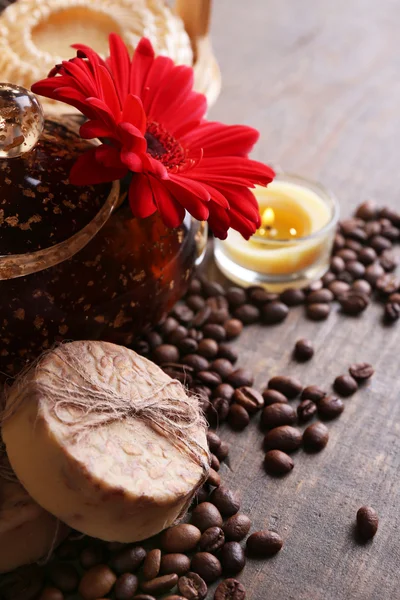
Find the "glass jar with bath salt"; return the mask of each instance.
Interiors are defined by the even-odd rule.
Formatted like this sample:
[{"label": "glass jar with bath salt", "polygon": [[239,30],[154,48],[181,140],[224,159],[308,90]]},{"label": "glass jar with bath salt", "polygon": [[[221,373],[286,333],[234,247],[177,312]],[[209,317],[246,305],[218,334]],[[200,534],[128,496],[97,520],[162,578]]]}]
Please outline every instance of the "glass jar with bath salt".
[{"label": "glass jar with bath salt", "polygon": [[[3,375],[13,375],[44,350],[65,339],[100,339],[129,346],[136,334],[160,319],[185,292],[194,267],[203,258],[206,242],[205,225],[187,216],[181,226],[175,229],[168,229],[157,214],[142,220],[134,218],[120,191],[120,183],[76,187],[70,184],[68,177],[71,168],[79,154],[88,149],[89,143],[81,139],[67,120],[46,120],[42,132],[39,119],[36,145],[27,152],[18,146],[20,130],[7,129],[7,117],[3,123],[3,133],[11,136],[9,144],[1,144],[3,151],[0,157],[0,370]],[[34,98],[30,93],[28,99],[19,97],[23,117]],[[33,115],[39,109],[32,105]]]}]

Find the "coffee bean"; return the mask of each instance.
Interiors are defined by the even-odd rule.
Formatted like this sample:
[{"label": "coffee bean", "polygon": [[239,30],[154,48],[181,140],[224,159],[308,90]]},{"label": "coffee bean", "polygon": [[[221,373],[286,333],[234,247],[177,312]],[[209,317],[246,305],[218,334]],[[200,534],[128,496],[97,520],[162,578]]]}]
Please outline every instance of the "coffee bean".
[{"label": "coffee bean", "polygon": [[226,420],[229,413],[230,405],[229,401],[223,398],[216,398],[212,400],[209,412],[208,411],[209,418],[213,424],[217,425],[221,422],[223,422]]},{"label": "coffee bean", "polygon": [[190,282],[189,284],[188,293],[193,294],[197,294],[201,293],[202,289],[202,285],[199,279],[195,278],[193,278]]},{"label": "coffee bean", "polygon": [[279,450],[270,450],[265,454],[264,461],[264,465],[265,469],[269,474],[274,475],[283,475],[288,473],[294,468],[294,463],[292,459],[286,453]]},{"label": "coffee bean", "polygon": [[264,324],[268,324],[270,325],[274,324],[278,324],[285,320],[289,313],[287,305],[282,302],[278,301],[274,301],[263,305],[261,312],[261,319]]},{"label": "coffee bean", "polygon": [[204,357],[197,354],[187,354],[182,360],[183,365],[190,367],[196,371],[202,371],[206,370],[209,366],[208,360]]},{"label": "coffee bean", "polygon": [[296,450],[301,446],[302,438],[301,432],[297,429],[290,426],[285,425],[283,426],[277,427],[269,431],[264,438],[264,450],[268,451],[277,449],[286,452],[291,452]]},{"label": "coffee bean", "polygon": [[235,287],[230,287],[226,293],[226,297],[230,306],[235,307],[239,306],[245,303],[247,298],[245,290],[243,288]]},{"label": "coffee bean", "polygon": [[79,560],[81,565],[84,569],[88,569],[101,563],[104,561],[104,551],[102,545],[90,545],[84,548],[83,548],[79,556]]},{"label": "coffee bean", "polygon": [[294,358],[300,362],[304,362],[309,360],[313,357],[314,353],[314,349],[311,341],[305,339],[301,339],[296,342],[294,350]]},{"label": "coffee bean", "polygon": [[396,211],[389,207],[383,207],[379,212],[379,216],[388,220],[394,225],[398,228],[400,225],[400,216],[399,212]]},{"label": "coffee bean", "polygon": [[170,527],[163,532],[161,536],[161,546],[164,551],[170,553],[176,553],[187,552],[195,548],[201,536],[201,531],[194,525],[185,523]]},{"label": "coffee bean", "polygon": [[[335,275],[331,272],[327,272],[322,278],[322,280],[323,286],[327,288],[335,279]],[[338,278],[341,275],[337,275]]]},{"label": "coffee bean", "polygon": [[255,286],[248,288],[247,293],[249,299],[252,303],[258,305],[256,306],[261,306],[269,302],[278,300],[279,296],[274,293],[268,292],[263,288],[258,286]]},{"label": "coffee bean", "polygon": [[[354,240],[348,237],[347,239],[346,237],[345,247],[350,249],[354,251],[357,255],[359,252],[362,248],[362,243],[356,240]],[[362,242],[364,242],[368,239],[366,233],[365,235],[361,234],[363,237]],[[355,236],[358,237],[358,234]]]},{"label": "coffee bean", "polygon": [[189,557],[185,554],[181,553],[172,553],[163,555],[161,559],[160,570],[161,574],[168,574],[175,573],[179,576],[181,576],[188,572],[190,568],[190,561]]},{"label": "coffee bean", "polygon": [[179,351],[183,354],[189,354],[196,353],[198,349],[198,345],[197,341],[190,337],[187,337],[180,341],[178,344]]},{"label": "coffee bean", "polygon": [[188,331],[188,336],[194,340],[198,343],[204,338],[203,332],[194,328],[190,328]]},{"label": "coffee bean", "polygon": [[275,403],[264,408],[262,414],[261,419],[261,423],[263,427],[271,429],[284,425],[293,425],[296,421],[296,413],[293,407],[288,404],[282,403]]},{"label": "coffee bean", "polygon": [[337,274],[345,270],[345,263],[343,259],[339,256],[334,256],[331,258],[330,265],[330,270],[335,274]]},{"label": "coffee bean", "polygon": [[216,451],[217,456],[219,459],[221,461],[225,460],[229,454],[229,445],[227,442],[223,441],[222,441],[220,446],[217,452]]},{"label": "coffee bean", "polygon": [[54,563],[50,569],[50,578],[53,584],[63,592],[66,593],[71,593],[77,589],[79,581],[79,576],[78,572],[74,566],[70,564],[66,563]]},{"label": "coffee bean", "polygon": [[168,343],[174,345],[178,343],[188,335],[188,331],[186,327],[180,325],[177,327],[169,334],[165,338]]},{"label": "coffee bean", "polygon": [[275,376],[268,381],[268,387],[278,391],[285,395],[288,399],[292,399],[298,396],[301,392],[303,388],[301,382],[297,379],[293,377],[285,376]]},{"label": "coffee bean", "polygon": [[385,272],[383,268],[379,263],[375,262],[367,267],[366,269],[364,278],[373,286],[375,286],[376,282]]},{"label": "coffee bean", "polygon": [[206,305],[204,305],[196,314],[196,315],[192,321],[192,326],[195,328],[199,328],[203,327],[206,323],[208,323],[212,310],[210,306]]},{"label": "coffee bean", "polygon": [[372,222],[367,222],[364,229],[368,237],[369,238],[370,238],[381,233],[381,229],[382,229],[381,225],[378,221],[374,221]]},{"label": "coffee bean", "polygon": [[197,294],[189,295],[186,299],[186,303],[192,310],[197,312],[198,311],[205,307],[205,301],[203,297]]},{"label": "coffee bean", "polygon": [[193,510],[191,520],[192,524],[196,526],[201,532],[203,532],[211,527],[221,527],[223,523],[223,520],[220,512],[214,504],[210,502],[204,502],[200,504]]},{"label": "coffee bean", "polygon": [[[166,597],[164,597],[164,600],[185,600],[185,598],[182,598],[184,597],[179,595],[174,594],[173,595],[169,595]],[[135,598],[132,600],[136,600],[136,596]]]},{"label": "coffee bean", "polygon": [[177,347],[170,344],[162,344],[156,348],[153,352],[152,358],[157,364],[161,364],[174,362],[178,362],[180,357],[179,352]]},{"label": "coffee bean", "polygon": [[[219,462],[216,456],[212,454],[212,461],[210,470],[208,475],[207,482],[208,484],[212,486],[217,487],[221,484],[221,479],[217,471],[219,470]],[[215,469],[214,462],[214,461],[218,461],[218,469]]]},{"label": "coffee bean", "polygon": [[385,304],[384,315],[384,320],[389,323],[394,322],[398,320],[400,316],[400,303],[389,302]]},{"label": "coffee bean", "polygon": [[0,594],[1,600],[36,600],[43,587],[43,571],[36,565],[26,565],[6,574],[2,574],[0,578]]},{"label": "coffee bean", "polygon": [[251,526],[251,521],[248,516],[243,514],[237,513],[226,520],[226,521],[222,528],[225,534],[226,541],[236,541],[238,542],[245,538],[249,531]]},{"label": "coffee bean", "polygon": [[350,285],[347,283],[342,281],[336,280],[329,285],[329,289],[333,294],[335,298],[339,297],[339,296],[344,294],[350,290]]},{"label": "coffee bean", "polygon": [[115,574],[107,565],[103,564],[104,565],[98,565],[93,567],[84,574],[79,584],[79,588],[78,589],[79,593],[84,600],[95,600],[106,596],[112,589],[117,579]]},{"label": "coffee bean", "polygon": [[345,240],[344,236],[340,233],[337,232],[335,235],[334,240],[333,247],[333,251],[336,252],[344,247],[345,241]]},{"label": "coffee bean", "polygon": [[365,295],[370,296],[372,292],[372,288],[369,282],[364,279],[360,279],[358,280],[357,280],[353,283],[351,288],[353,291],[360,292]]},{"label": "coffee bean", "polygon": [[266,558],[274,555],[281,550],[283,543],[282,538],[275,532],[268,530],[254,532],[254,533],[250,535],[246,543],[247,551],[250,556],[256,558]]},{"label": "coffee bean", "polygon": [[322,450],[327,445],[329,438],[329,433],[327,428],[323,423],[317,422],[307,427],[303,433],[303,444],[305,448],[308,452],[318,452]]},{"label": "coffee bean", "polygon": [[172,316],[174,317],[183,324],[186,325],[191,322],[194,317],[194,313],[193,312],[187,305],[183,304],[176,304],[172,310]]},{"label": "coffee bean", "polygon": [[379,254],[385,250],[392,248],[392,244],[391,241],[381,235],[375,235],[370,239],[369,243],[372,248]]},{"label": "coffee bean", "polygon": [[238,542],[234,541],[226,542],[221,551],[221,562],[224,574],[229,575],[235,575],[242,571],[245,565],[246,561],[245,554],[242,548]]},{"label": "coffee bean", "polygon": [[220,295],[224,296],[225,295],[225,291],[222,285],[214,281],[211,281],[206,278],[201,277],[201,281],[203,288],[203,292],[206,297],[218,296]]},{"label": "coffee bean", "polygon": [[365,272],[365,266],[359,261],[351,261],[346,264],[346,269],[354,279],[360,279],[364,276]]},{"label": "coffee bean", "polygon": [[346,262],[357,259],[357,254],[355,251],[345,247],[337,252],[336,255],[343,259]]},{"label": "coffee bean", "polygon": [[319,402],[318,407],[318,414],[322,419],[329,420],[336,418],[343,412],[344,408],[344,404],[342,400],[334,396],[326,396]]},{"label": "coffee bean", "polygon": [[211,388],[214,388],[221,384],[222,380],[220,376],[216,373],[211,371],[199,371],[196,376],[197,380],[204,384],[205,385]]},{"label": "coffee bean", "polygon": [[215,505],[222,515],[229,517],[235,514],[239,511],[240,507],[240,503],[238,499],[237,495],[228,488],[223,485],[215,489],[212,493],[210,497],[210,501]]},{"label": "coffee bean", "polygon": [[226,359],[222,358],[218,358],[212,362],[210,366],[210,370],[216,373],[220,376],[222,380],[226,379],[233,371],[233,367],[230,361]]},{"label": "coffee bean", "polygon": [[275,403],[287,403],[288,399],[282,393],[272,389],[266,388],[262,393],[264,401],[264,406],[268,406]]},{"label": "coffee bean", "polygon": [[376,284],[376,289],[383,294],[389,295],[399,291],[400,285],[400,279],[394,274],[390,273],[386,273],[377,279]]},{"label": "coffee bean", "polygon": [[116,581],[114,589],[115,600],[132,600],[139,586],[138,579],[135,574],[126,573],[121,575],[120,575]]},{"label": "coffee bean", "polygon": [[211,324],[206,324],[203,328],[203,333],[206,338],[210,338],[218,342],[224,341],[226,338],[226,332],[223,326],[218,324],[213,324],[209,323]]},{"label": "coffee bean", "polygon": [[385,250],[381,255],[379,259],[380,264],[386,272],[391,272],[395,270],[398,265],[399,261],[399,260],[396,255],[394,255],[392,251],[388,250]]},{"label": "coffee bean", "polygon": [[375,510],[371,507],[363,506],[357,512],[357,531],[360,536],[363,540],[368,540],[373,538],[377,532],[379,520],[378,516]]},{"label": "coffee bean", "polygon": [[160,570],[161,556],[161,549],[154,549],[149,551],[147,555],[143,564],[143,575],[146,580],[155,579],[158,575]]},{"label": "coffee bean", "polygon": [[207,322],[212,323],[223,324],[229,317],[229,307],[228,302],[224,296],[216,296],[207,299],[206,303],[211,309],[211,313]]},{"label": "coffee bean", "polygon": [[179,592],[185,599],[190,600],[204,600],[207,594],[208,589],[206,584],[202,578],[196,573],[188,572],[187,574],[179,578],[178,584],[178,588]]},{"label": "coffee bean", "polygon": [[369,303],[369,299],[368,296],[360,292],[354,291],[350,291],[345,294],[339,296],[338,300],[341,306],[342,311],[346,314],[352,316],[357,316],[366,309]]},{"label": "coffee bean", "polygon": [[219,345],[219,350],[218,355],[220,358],[224,358],[228,360],[233,364],[237,361],[238,357],[238,353],[231,345],[222,343],[220,344]]},{"label": "coffee bean", "polygon": [[236,431],[241,431],[245,429],[249,425],[250,419],[249,414],[244,407],[238,404],[232,404],[229,409],[227,420],[232,429]]},{"label": "coffee bean", "polygon": [[[235,390],[231,385],[226,383],[222,383],[214,389],[212,393],[213,397],[218,397],[223,398],[229,401],[231,401],[232,398]],[[217,359],[220,360],[227,360],[225,359]]]},{"label": "coffee bean", "polygon": [[311,385],[304,388],[301,395],[301,399],[304,400],[311,400],[316,403],[318,403],[322,398],[326,396],[326,391],[325,391],[321,388],[320,387],[315,385]]},{"label": "coffee bean", "polygon": [[210,451],[213,452],[217,451],[221,444],[221,440],[219,436],[214,432],[209,430],[207,433],[207,440],[209,447]]},{"label": "coffee bean", "polygon": [[199,504],[208,500],[210,494],[210,490],[208,485],[206,483],[199,489],[198,489],[192,501],[191,510],[192,510]]},{"label": "coffee bean", "polygon": [[246,591],[244,587],[240,582],[235,579],[229,578],[219,584],[215,592],[214,600],[244,600],[246,596]]},{"label": "coffee bean", "polygon": [[218,344],[215,340],[208,338],[203,338],[198,345],[198,354],[205,358],[210,359],[214,358],[218,353]]},{"label": "coffee bean", "polygon": [[137,546],[134,547],[130,546],[125,546],[125,547],[112,556],[109,562],[110,566],[118,575],[127,572],[135,572],[144,560],[146,556],[146,552],[143,547]]},{"label": "coffee bean", "polygon": [[353,283],[354,279],[353,275],[351,275],[351,273],[346,270],[341,273],[337,275],[337,279],[349,285]]},{"label": "coffee bean", "polygon": [[220,577],[222,573],[222,568],[221,563],[216,556],[208,552],[197,552],[193,557],[191,561],[191,571],[196,573],[207,583],[212,583]]},{"label": "coffee bean", "polygon": [[280,300],[285,304],[290,307],[299,305],[304,303],[306,297],[304,291],[300,289],[290,288],[281,293]]},{"label": "coffee bean", "polygon": [[248,369],[240,368],[234,371],[227,377],[226,382],[231,385],[235,388],[244,387],[244,386],[251,387],[254,382],[254,376]]},{"label": "coffee bean", "polygon": [[62,592],[56,588],[52,587],[48,587],[43,590],[38,599],[39,600],[64,600],[64,596]]},{"label": "coffee bean", "polygon": [[365,221],[369,221],[374,220],[377,216],[377,212],[378,210],[376,204],[373,200],[369,200],[359,205],[355,213],[355,216],[364,220]]},{"label": "coffee bean", "polygon": [[388,299],[389,302],[394,303],[400,304],[400,293],[393,293],[395,294],[391,294]]},{"label": "coffee bean", "polygon": [[164,594],[172,589],[178,582],[178,575],[174,573],[161,576],[149,581],[143,581],[140,586],[142,590],[146,593],[157,595]]},{"label": "coffee bean", "polygon": [[56,551],[56,555],[62,560],[72,560],[76,559],[79,555],[80,546],[74,541],[67,539],[58,547]]},{"label": "coffee bean", "polygon": [[332,292],[328,289],[321,289],[321,290],[310,293],[307,297],[307,304],[322,303],[331,303],[334,297]]},{"label": "coffee bean", "polygon": [[253,388],[244,386],[236,389],[233,396],[233,401],[245,408],[249,414],[254,414],[264,406],[264,400],[262,395],[258,391]]},{"label": "coffee bean", "polygon": [[343,375],[337,377],[334,382],[334,389],[342,396],[347,397],[353,394],[357,391],[358,387],[356,380],[350,375]]},{"label": "coffee bean", "polygon": [[307,305],[306,310],[306,314],[309,319],[316,321],[325,320],[329,316],[331,309],[330,305],[326,303],[315,303]]},{"label": "coffee bean", "polygon": [[231,340],[236,338],[241,334],[243,329],[243,325],[242,321],[236,318],[231,318],[233,319],[229,319],[224,323],[224,327],[226,334],[226,338],[227,340]]},{"label": "coffee bean", "polygon": [[367,247],[362,249],[358,255],[358,259],[364,266],[368,266],[372,264],[376,260],[377,256],[377,255],[376,251],[372,248],[371,247]]},{"label": "coffee bean", "polygon": [[313,418],[317,411],[317,405],[311,400],[307,399],[301,401],[297,408],[297,413],[299,422],[303,423],[307,422]]},{"label": "coffee bean", "polygon": [[323,280],[318,280],[311,282],[304,290],[306,294],[322,289],[324,287],[322,281]]},{"label": "coffee bean", "polygon": [[243,304],[235,309],[233,313],[234,317],[244,324],[247,325],[252,324],[258,321],[260,317],[260,310],[255,306],[251,304]]},{"label": "coffee bean", "polygon": [[213,553],[218,551],[225,543],[225,535],[223,530],[219,527],[210,527],[204,531],[201,537],[199,542],[199,546],[200,550]]},{"label": "coffee bean", "polygon": [[349,373],[356,381],[361,382],[365,381],[372,377],[374,373],[374,368],[368,363],[355,363],[349,367]]},{"label": "coffee bean", "polygon": [[160,328],[160,332],[162,336],[167,336],[173,332],[179,325],[178,321],[172,317],[167,317],[165,321],[161,324]]}]

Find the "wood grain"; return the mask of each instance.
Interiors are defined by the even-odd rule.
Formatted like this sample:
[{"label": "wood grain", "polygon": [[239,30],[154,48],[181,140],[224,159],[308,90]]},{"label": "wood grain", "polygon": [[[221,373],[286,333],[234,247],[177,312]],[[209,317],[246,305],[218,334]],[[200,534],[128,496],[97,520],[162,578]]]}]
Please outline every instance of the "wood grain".
[{"label": "wood grain", "polygon": [[[250,561],[241,578],[248,588],[248,600],[400,600],[400,476],[400,430],[399,327],[382,327],[380,306],[374,305],[359,319],[345,318],[335,311],[325,323],[307,322],[302,308],[292,310],[286,323],[273,327],[250,326],[236,343],[241,353],[240,365],[253,368],[260,390],[275,373],[297,374],[305,384],[318,383],[329,389],[335,376],[345,372],[352,361],[370,361],[377,370],[371,383],[345,402],[347,406],[341,418],[329,425],[330,440],[326,450],[315,456],[297,453],[293,472],[283,480],[272,479],[262,471],[262,436],[255,422],[240,435],[223,428],[222,436],[231,443],[230,471],[225,465],[222,472],[233,488],[241,491],[244,510],[251,515],[256,529],[271,527],[280,532],[286,543],[281,553],[267,562]],[[303,3],[296,0],[219,0],[214,3],[213,44],[222,69],[224,91],[209,117],[231,123],[242,122],[258,128],[262,135],[254,155],[258,159],[281,165],[285,170],[316,178],[334,191],[340,199],[343,214],[348,215],[358,202],[370,197],[399,208],[400,180],[398,141],[400,134],[400,57],[396,49],[400,20],[400,12],[397,0],[367,0],[309,0]],[[380,526],[374,542],[361,546],[354,542],[353,529],[357,509],[365,503],[374,506],[380,517]],[[312,338],[317,352],[310,364],[299,366],[291,360],[291,350],[299,337]],[[223,280],[210,260],[205,268],[209,275]]]}]

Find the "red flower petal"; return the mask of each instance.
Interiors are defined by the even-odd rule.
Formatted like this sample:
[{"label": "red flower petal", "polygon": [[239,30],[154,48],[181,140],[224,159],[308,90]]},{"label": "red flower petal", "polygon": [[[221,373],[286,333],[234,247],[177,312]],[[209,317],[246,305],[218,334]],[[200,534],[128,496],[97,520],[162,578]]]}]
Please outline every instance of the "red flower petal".
[{"label": "red flower petal", "polygon": [[136,174],[132,178],[129,189],[129,201],[132,212],[137,218],[146,218],[155,212],[157,208],[153,198],[153,192],[147,175]]},{"label": "red flower petal", "polygon": [[95,157],[96,153],[96,148],[94,148],[89,150],[80,156],[72,167],[70,175],[70,180],[73,185],[92,185],[109,182],[121,179],[129,172],[126,168],[109,168],[102,166],[100,166]]},{"label": "red flower petal", "polygon": [[145,80],[154,60],[154,51],[150,41],[146,38],[142,38],[135,50],[131,65],[129,92],[134,95],[141,97]]},{"label": "red flower petal", "polygon": [[228,211],[223,208],[218,204],[212,201],[209,204],[209,215],[208,222],[212,231],[217,238],[224,239],[227,237],[227,232],[230,226],[230,220],[229,216]]},{"label": "red flower petal", "polygon": [[153,194],[154,200],[160,213],[161,218],[167,227],[176,228],[182,223],[185,215],[185,210],[166,188],[164,184],[154,177],[150,176],[149,179]]},{"label": "red flower petal", "polygon": [[80,136],[85,139],[101,138],[101,137],[105,138],[110,136],[110,129],[104,125],[103,121],[95,120],[90,120],[83,124],[80,128]]},{"label": "red flower petal", "polygon": [[120,154],[121,161],[128,169],[134,173],[141,173],[143,170],[143,162],[140,156],[130,151],[126,151],[122,150]]},{"label": "red flower petal", "polygon": [[131,66],[129,54],[126,46],[122,40],[121,37],[114,33],[111,33],[109,37],[110,57],[107,63],[111,71],[115,85],[119,98],[121,109],[124,105],[124,101],[128,94],[129,88],[130,66]]},{"label": "red flower petal", "polygon": [[210,197],[207,191],[203,188],[203,193],[200,197],[196,191],[194,191],[192,186],[170,179],[165,181],[164,184],[179,203],[195,218],[199,220],[207,220],[209,214],[208,205]]},{"label": "red flower petal", "polygon": [[194,130],[193,130],[182,139],[182,143],[192,148],[203,148],[205,157],[219,156],[223,155],[230,156],[247,156],[254,146],[259,137],[259,132],[249,127],[237,125],[228,126],[213,122],[207,122],[200,125]]},{"label": "red flower petal", "polygon": [[123,108],[122,117],[122,121],[130,122],[130,123],[135,125],[140,131],[143,135],[145,133],[147,121],[146,116],[141,99],[137,96],[129,94],[126,98]]}]

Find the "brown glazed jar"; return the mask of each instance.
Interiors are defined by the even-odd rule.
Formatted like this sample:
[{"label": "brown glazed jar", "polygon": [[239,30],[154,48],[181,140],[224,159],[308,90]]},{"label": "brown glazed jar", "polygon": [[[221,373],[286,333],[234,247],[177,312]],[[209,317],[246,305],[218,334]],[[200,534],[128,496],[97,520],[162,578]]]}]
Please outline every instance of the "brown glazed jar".
[{"label": "brown glazed jar", "polygon": [[142,221],[133,217],[128,204],[121,196],[119,183],[74,188],[69,182],[68,175],[75,160],[90,145],[62,122],[47,121],[40,140],[34,149],[18,158],[0,160],[0,370],[3,375],[15,375],[42,351],[63,340],[82,339],[101,339],[129,346],[138,333],[159,320],[184,293],[193,270],[203,257],[206,243],[206,226],[187,215],[182,225],[175,229],[168,229],[157,214]]}]

